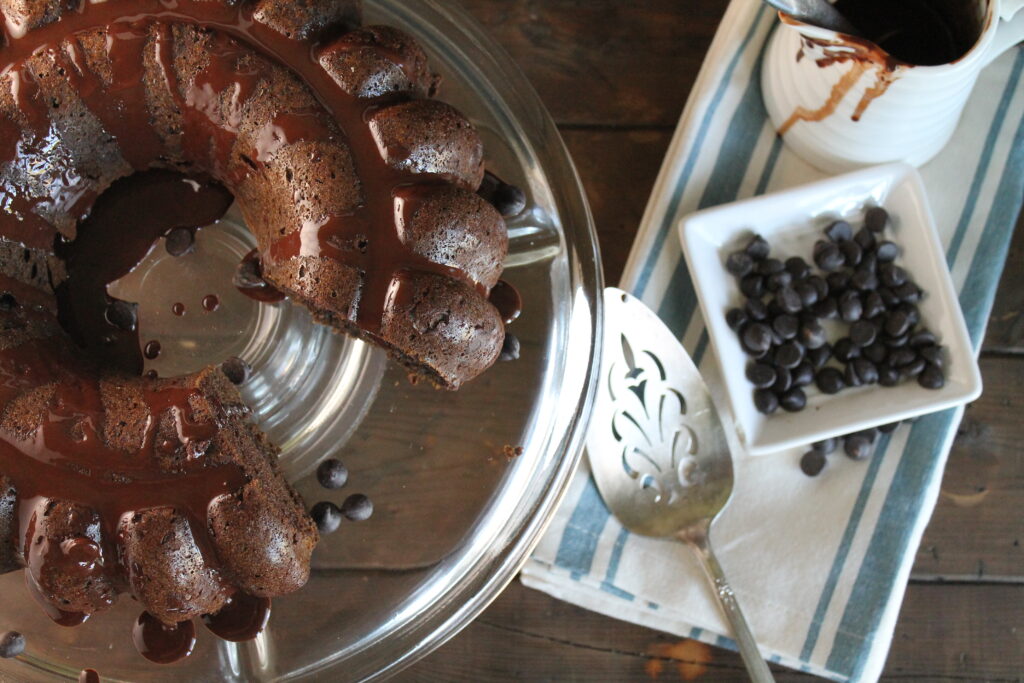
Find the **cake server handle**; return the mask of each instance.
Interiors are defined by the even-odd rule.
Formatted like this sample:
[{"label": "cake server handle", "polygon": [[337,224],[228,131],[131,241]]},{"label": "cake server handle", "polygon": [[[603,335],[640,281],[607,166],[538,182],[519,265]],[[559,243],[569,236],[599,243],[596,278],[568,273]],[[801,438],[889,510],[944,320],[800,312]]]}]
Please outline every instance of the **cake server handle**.
[{"label": "cake server handle", "polygon": [[729,622],[741,656],[753,683],[774,683],[773,675],[761,654],[755,639],[743,615],[733,590],[726,579],[724,572],[712,550],[708,538],[708,525],[702,524],[689,529],[685,529],[679,533],[679,538],[692,547],[700,559],[703,568],[714,588],[714,593],[723,612]]}]

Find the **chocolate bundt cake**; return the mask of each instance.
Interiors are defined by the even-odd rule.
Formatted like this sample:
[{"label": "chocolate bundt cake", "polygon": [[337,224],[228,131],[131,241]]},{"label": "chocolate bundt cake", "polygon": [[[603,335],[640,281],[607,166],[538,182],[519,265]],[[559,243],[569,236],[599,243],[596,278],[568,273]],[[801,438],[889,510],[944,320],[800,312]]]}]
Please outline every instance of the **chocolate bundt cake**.
[{"label": "chocolate bundt cake", "polygon": [[157,169],[217,183],[237,202],[255,239],[262,278],[327,325],[382,346],[410,370],[443,388],[455,389],[493,364],[502,348],[504,317],[487,297],[499,281],[508,244],[503,217],[477,193],[484,175],[481,139],[459,111],[432,98],[438,85],[420,46],[393,27],[358,27],[361,7],[353,0],[0,0],[4,28],[0,90],[0,570],[24,567],[30,589],[59,623],[74,624],[111,605],[119,592],[130,592],[148,611],[136,626],[136,644],[155,661],[170,659],[145,635],[191,628],[190,618],[202,615],[214,632],[238,634],[240,615],[260,614],[264,599],[296,590],[306,581],[317,532],[299,498],[276,469],[276,450],[247,419],[248,411],[227,378],[216,367],[173,379],[144,378],[132,306],[107,296],[106,285],[130,270],[174,222],[132,231],[105,217],[101,195],[121,178]]}]

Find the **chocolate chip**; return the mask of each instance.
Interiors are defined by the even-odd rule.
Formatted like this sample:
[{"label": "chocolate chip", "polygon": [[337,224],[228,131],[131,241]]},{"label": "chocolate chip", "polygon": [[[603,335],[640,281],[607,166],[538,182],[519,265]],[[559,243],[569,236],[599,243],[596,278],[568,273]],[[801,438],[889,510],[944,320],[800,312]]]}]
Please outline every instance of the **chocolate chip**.
[{"label": "chocolate chip", "polygon": [[909,363],[899,368],[902,377],[907,379],[919,376],[924,370],[927,364],[923,358],[918,357]]},{"label": "chocolate chip", "polygon": [[237,288],[244,289],[253,289],[266,286],[266,283],[262,276],[259,262],[254,259],[247,258],[240,262],[233,277],[233,283]]},{"label": "chocolate chip", "polygon": [[863,306],[859,295],[852,290],[848,290],[841,295],[838,302],[838,308],[840,317],[844,322],[851,323],[861,319],[863,312]]},{"label": "chocolate chip", "polygon": [[810,450],[801,457],[800,464],[801,470],[808,476],[813,477],[818,475],[824,468],[826,464],[826,458],[824,453],[814,450]]},{"label": "chocolate chip", "polygon": [[883,232],[889,221],[889,214],[883,207],[871,207],[866,211],[864,219],[865,226],[873,232]]},{"label": "chocolate chip", "polygon": [[819,347],[810,349],[805,353],[808,360],[814,369],[821,369],[828,362],[831,357],[831,346],[826,343]]},{"label": "chocolate chip", "polygon": [[865,318],[872,319],[885,312],[886,308],[884,303],[881,297],[877,291],[868,291],[862,298],[863,309],[862,316]]},{"label": "chocolate chip", "polygon": [[740,282],[740,289],[743,294],[750,298],[758,298],[764,295],[765,289],[765,280],[763,276],[752,273],[742,278]]},{"label": "chocolate chip", "polygon": [[832,353],[841,363],[848,363],[861,355],[861,350],[849,337],[845,337],[838,340],[833,346]]},{"label": "chocolate chip", "polygon": [[914,361],[917,357],[916,353],[910,348],[903,347],[895,349],[889,354],[888,361],[894,367],[899,368],[908,365]]},{"label": "chocolate chip", "polygon": [[781,271],[776,273],[766,276],[766,288],[769,291],[774,292],[784,287],[791,285],[793,281],[793,275],[787,271]]},{"label": "chocolate chip", "polygon": [[821,324],[815,321],[802,324],[798,337],[802,345],[808,349],[816,349],[821,347],[827,343],[827,334]]},{"label": "chocolate chip", "polygon": [[832,437],[816,442],[812,445],[812,449],[826,455],[833,453],[838,447],[840,439]]},{"label": "chocolate chip", "polygon": [[827,237],[834,242],[838,243],[852,239],[853,235],[853,230],[851,224],[844,220],[837,220],[828,226],[824,231]]},{"label": "chocolate chip", "polygon": [[922,298],[923,292],[915,283],[909,281],[897,287],[893,291],[894,295],[903,303],[916,303]]},{"label": "chocolate chip", "polygon": [[940,368],[943,366],[944,362],[943,349],[938,346],[928,346],[919,349],[918,352],[921,358],[930,364]]},{"label": "chocolate chip", "polygon": [[920,348],[930,346],[937,344],[937,338],[930,330],[920,330],[912,335],[909,341],[910,346],[914,348]]},{"label": "chocolate chip", "polygon": [[342,511],[335,504],[328,501],[322,501],[315,504],[311,510],[310,515],[317,527],[318,531],[322,534],[329,534],[335,532],[340,526],[343,519]]},{"label": "chocolate chip", "polygon": [[906,311],[898,309],[888,315],[885,320],[884,328],[884,332],[891,337],[899,337],[907,333],[911,325],[910,317]]},{"label": "chocolate chip", "polygon": [[789,369],[782,367],[776,367],[776,382],[769,388],[779,396],[789,390],[793,386],[792,375]]},{"label": "chocolate chip", "polygon": [[511,333],[506,332],[501,351],[499,357],[499,361],[506,362],[515,361],[520,358],[521,344],[517,336]]},{"label": "chocolate chip", "polygon": [[774,298],[781,310],[787,313],[796,313],[802,310],[803,305],[801,297],[792,287],[787,286],[781,288],[775,293]]},{"label": "chocolate chip", "polygon": [[877,335],[877,331],[874,324],[866,320],[859,320],[851,325],[849,335],[851,340],[857,347],[865,347],[871,345],[875,340]]},{"label": "chocolate chip", "polygon": [[811,273],[811,267],[804,259],[798,256],[788,258],[785,262],[785,268],[795,279],[800,280],[808,277]]},{"label": "chocolate chip", "polygon": [[355,522],[368,520],[373,512],[373,505],[370,499],[366,496],[362,494],[353,494],[344,501],[341,507],[341,513],[348,519]]},{"label": "chocolate chip", "polygon": [[876,239],[873,233],[866,228],[863,228],[854,235],[854,241],[865,251],[874,249],[876,243]]},{"label": "chocolate chip", "polygon": [[752,272],[754,267],[754,262],[750,255],[745,252],[734,252],[727,257],[725,266],[727,271],[734,276],[738,278],[742,278]]},{"label": "chocolate chip", "polygon": [[890,241],[883,241],[876,246],[875,253],[876,257],[879,262],[886,263],[894,261],[900,254],[900,249],[896,244]]},{"label": "chocolate chip", "polygon": [[772,331],[768,326],[762,323],[752,323],[744,329],[741,340],[743,347],[750,353],[755,354],[762,354],[768,350],[772,343]]},{"label": "chocolate chip", "polygon": [[837,271],[827,275],[826,280],[830,293],[838,297],[847,289],[849,285],[850,273],[846,271]]},{"label": "chocolate chip", "polygon": [[904,312],[907,316],[908,321],[911,328],[915,327],[920,322],[921,318],[919,309],[914,303],[903,303],[896,309]]},{"label": "chocolate chip", "polygon": [[814,248],[813,255],[814,262],[823,270],[828,271],[835,271],[842,267],[844,263],[844,258],[836,243],[821,240],[816,243]]},{"label": "chocolate chip", "polygon": [[730,328],[737,331],[745,324],[749,321],[749,317],[745,310],[737,308],[732,308],[725,314],[726,321]]},{"label": "chocolate chip", "polygon": [[910,335],[909,331],[903,335],[896,337],[891,337],[887,336],[883,339],[883,343],[890,348],[901,348],[907,345],[909,340]]},{"label": "chocolate chip", "polygon": [[758,263],[755,268],[758,273],[766,276],[783,272],[784,270],[784,265],[780,260],[772,258],[766,258]]},{"label": "chocolate chip", "polygon": [[855,460],[861,460],[865,459],[871,455],[873,448],[873,440],[863,433],[858,433],[847,436],[844,441],[844,451],[846,455]]},{"label": "chocolate chip", "polygon": [[863,256],[863,251],[857,243],[851,240],[847,240],[839,243],[839,248],[844,258],[845,265],[849,267],[855,267],[860,264]]},{"label": "chocolate chip", "polygon": [[819,371],[816,377],[816,385],[823,393],[830,394],[836,394],[843,390],[846,386],[842,373],[838,369],[831,367],[825,367]]},{"label": "chocolate chip", "polygon": [[772,391],[768,389],[759,389],[754,392],[753,397],[755,408],[760,412],[767,415],[772,414],[778,410],[779,406],[779,400],[776,394]]},{"label": "chocolate chip", "polygon": [[765,303],[759,299],[749,299],[745,305],[745,311],[750,319],[756,321],[764,321],[768,316],[768,309]]},{"label": "chocolate chip", "polygon": [[863,349],[862,355],[873,363],[878,364],[882,363],[888,358],[889,350],[884,344],[877,342],[869,345]]},{"label": "chocolate chip", "polygon": [[743,250],[755,260],[758,261],[767,258],[770,252],[770,245],[764,238],[759,235],[753,235]]},{"label": "chocolate chip", "polygon": [[929,364],[917,378],[919,385],[924,388],[934,390],[941,389],[945,384],[945,377],[942,369],[935,365]]},{"label": "chocolate chip", "polygon": [[5,658],[11,658],[19,656],[24,652],[26,644],[25,637],[20,633],[16,631],[6,631],[0,638],[0,657]]},{"label": "chocolate chip", "polygon": [[850,285],[856,290],[864,292],[876,289],[879,283],[877,276],[870,270],[861,268],[857,270],[850,278]]},{"label": "chocolate chip", "polygon": [[774,384],[777,378],[776,370],[771,366],[765,363],[753,363],[747,366],[746,377],[756,388],[769,388]]},{"label": "chocolate chip", "polygon": [[899,384],[901,377],[900,372],[892,366],[886,362],[881,364],[878,366],[879,378],[879,385],[886,387],[893,387]]},{"label": "chocolate chip", "polygon": [[239,357],[230,357],[221,363],[221,369],[222,372],[233,385],[241,385],[245,383],[251,375],[252,369],[248,363]]},{"label": "chocolate chip", "polygon": [[782,344],[775,352],[774,357],[774,362],[779,366],[790,370],[800,364],[804,356],[804,351],[802,346],[795,342],[792,341]]},{"label": "chocolate chip", "polygon": [[776,317],[772,322],[772,329],[784,340],[790,340],[796,337],[800,327],[800,323],[796,316],[789,314],[783,314]]},{"label": "chocolate chip", "polygon": [[878,274],[880,283],[886,287],[893,288],[900,286],[907,282],[908,277],[906,271],[902,268],[892,263],[886,263],[878,268]]},{"label": "chocolate chip", "polygon": [[322,461],[316,471],[317,480],[322,487],[329,489],[340,489],[347,483],[348,477],[348,470],[341,461],[333,458]]},{"label": "chocolate chip", "polygon": [[844,381],[848,387],[858,387],[863,384],[851,361],[844,368],[843,373]]},{"label": "chocolate chip", "polygon": [[811,283],[804,281],[794,283],[793,288],[800,297],[804,308],[809,308],[818,302],[819,298],[818,290]]},{"label": "chocolate chip", "polygon": [[811,275],[806,280],[806,282],[814,287],[818,294],[818,299],[821,300],[828,296],[830,288],[828,283],[825,278],[817,275]]},{"label": "chocolate chip", "polygon": [[804,391],[798,387],[794,387],[780,396],[779,400],[782,408],[788,412],[797,412],[801,411],[806,407],[807,401]]},{"label": "chocolate chip", "polygon": [[791,371],[792,382],[794,386],[801,387],[809,385],[814,382],[814,369],[810,362],[805,360]]},{"label": "chocolate chip", "polygon": [[137,304],[115,299],[108,304],[105,313],[105,318],[108,324],[125,331],[134,331],[137,327],[138,319],[137,308]]},{"label": "chocolate chip", "polygon": [[811,311],[816,317],[824,319],[834,319],[839,316],[838,305],[836,299],[832,297],[827,297],[819,301],[811,307]]},{"label": "chocolate chip", "polygon": [[489,198],[490,202],[494,207],[502,216],[507,218],[517,216],[526,208],[527,202],[527,198],[524,191],[520,188],[511,184],[499,181],[493,192]]},{"label": "chocolate chip", "polygon": [[187,228],[174,228],[165,236],[165,248],[168,254],[174,257],[180,257],[192,251],[195,243],[194,234],[192,230]]},{"label": "chocolate chip", "polygon": [[887,308],[894,307],[900,303],[899,299],[889,287],[882,287],[877,290],[884,304]]},{"label": "chocolate chip", "polygon": [[857,358],[852,361],[851,366],[859,379],[864,384],[874,384],[878,382],[879,376],[877,366],[869,360],[864,358]]}]

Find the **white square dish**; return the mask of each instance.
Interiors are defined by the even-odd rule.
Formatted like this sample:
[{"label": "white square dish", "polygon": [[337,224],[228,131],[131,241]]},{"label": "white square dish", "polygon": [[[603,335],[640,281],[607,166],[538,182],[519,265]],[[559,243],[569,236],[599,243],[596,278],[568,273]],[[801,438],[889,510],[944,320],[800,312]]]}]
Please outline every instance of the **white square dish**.
[{"label": "white square dish", "polygon": [[[912,166],[891,164],[862,170],[810,184],[697,212],[682,220],[679,227],[683,250],[707,327],[711,345],[716,353],[740,439],[752,455],[762,455],[953,407],[977,399],[982,389],[980,373],[920,176]],[[929,391],[911,380],[889,388],[873,385],[850,388],[829,396],[812,385],[806,388],[807,406],[802,412],[765,415],[755,410],[752,387],[744,373],[750,360],[724,315],[745,300],[732,276],[725,270],[726,255],[743,247],[755,232],[770,242],[773,258],[801,256],[814,266],[810,255],[825,226],[839,217],[850,221],[858,230],[865,209],[876,204],[887,209],[893,219],[884,234],[902,248],[897,262],[926,293],[920,302],[921,325],[934,333],[945,348],[945,387]]]}]

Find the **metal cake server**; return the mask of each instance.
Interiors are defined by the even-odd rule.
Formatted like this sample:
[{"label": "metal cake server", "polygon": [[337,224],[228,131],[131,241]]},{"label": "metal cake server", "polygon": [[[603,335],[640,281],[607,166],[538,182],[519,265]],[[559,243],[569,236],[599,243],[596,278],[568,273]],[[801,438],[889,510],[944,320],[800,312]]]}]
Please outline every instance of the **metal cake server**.
[{"label": "metal cake server", "polygon": [[713,521],[729,501],[733,488],[733,461],[723,428],[704,381],[687,353],[664,323],[638,299],[619,289],[607,288],[604,292],[605,315],[604,354],[598,391],[587,441],[588,460],[599,490],[610,511],[633,533],[656,537],[675,537],[691,546],[700,558],[732,630],[752,680],[759,683],[774,681],[709,544],[709,532]]},{"label": "metal cake server", "polygon": [[850,35],[860,35],[858,31],[833,5],[829,0],[764,0],[765,3],[803,22]]}]

